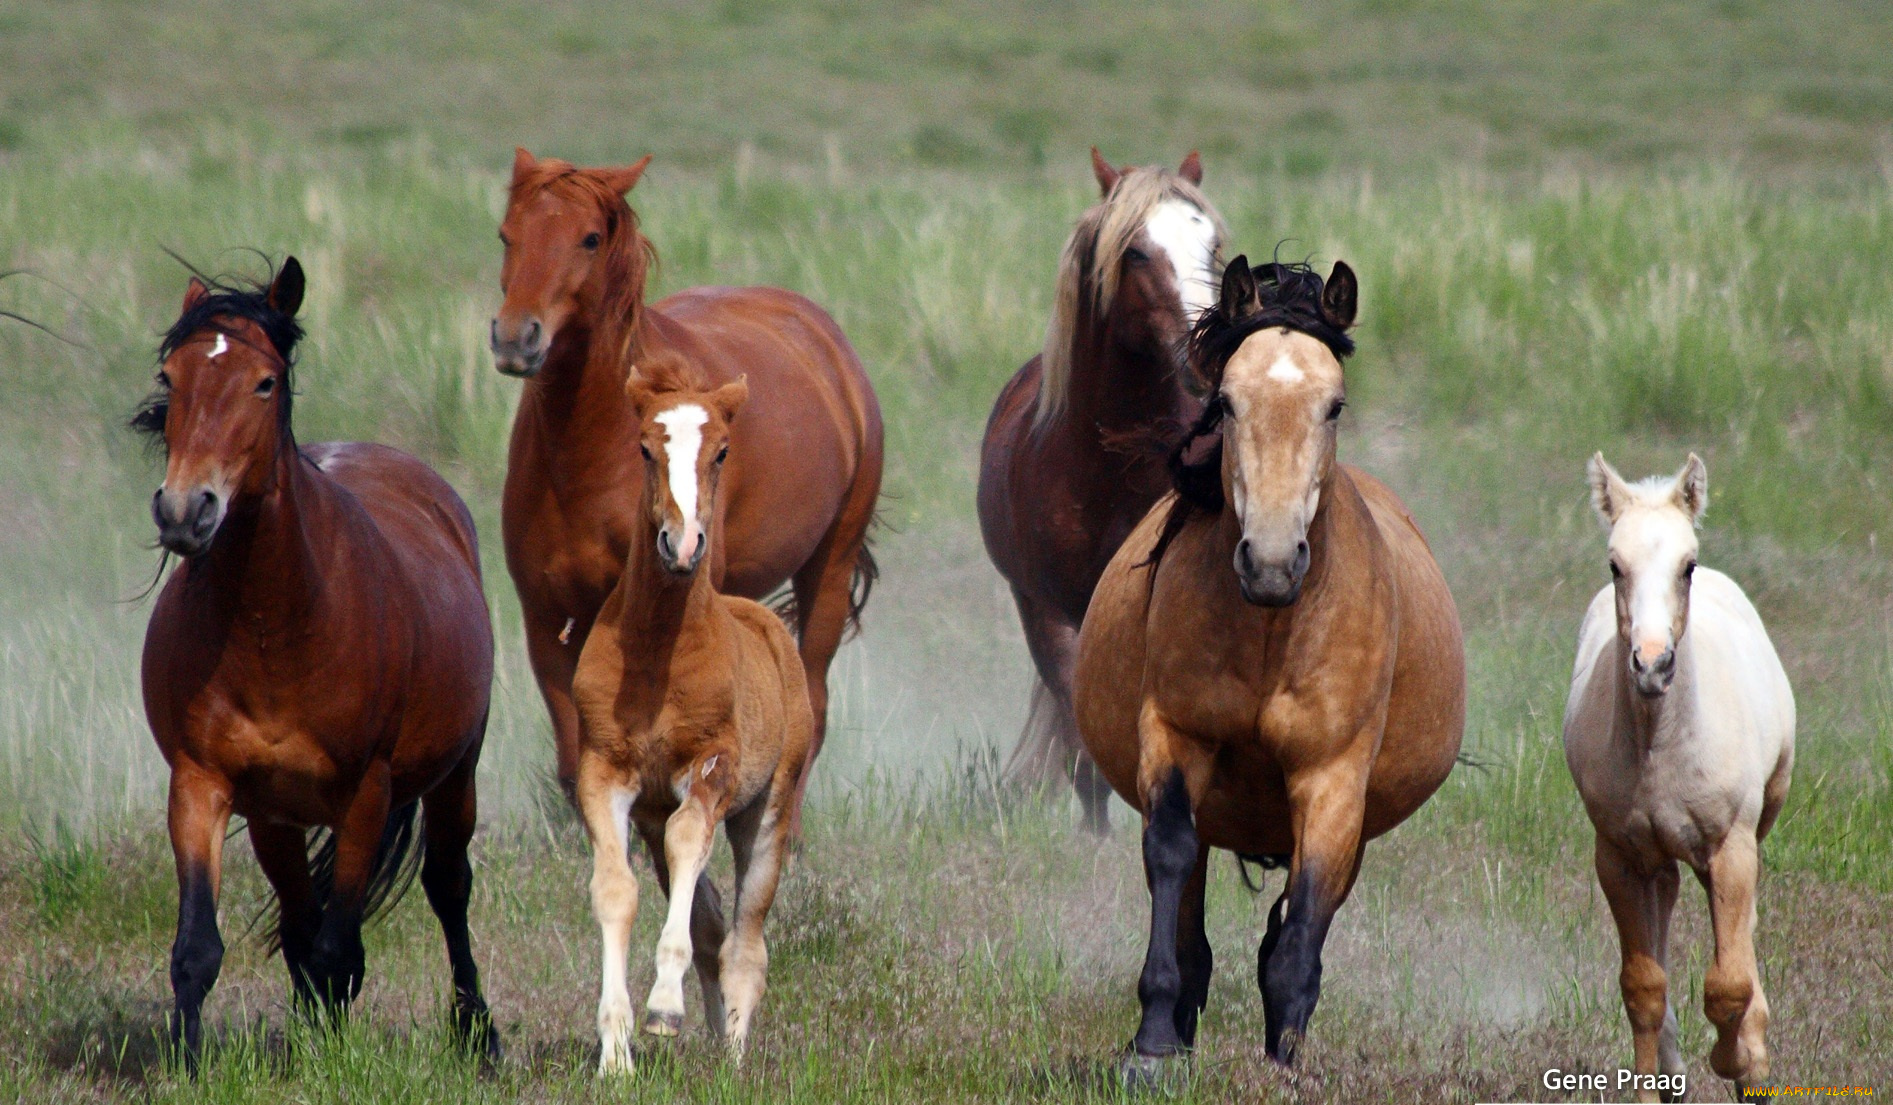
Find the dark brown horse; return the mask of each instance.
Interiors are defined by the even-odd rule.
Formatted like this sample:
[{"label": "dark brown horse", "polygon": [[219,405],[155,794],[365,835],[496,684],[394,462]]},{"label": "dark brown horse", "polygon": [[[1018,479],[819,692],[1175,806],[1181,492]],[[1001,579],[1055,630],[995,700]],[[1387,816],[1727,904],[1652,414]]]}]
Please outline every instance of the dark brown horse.
[{"label": "dark brown horse", "polygon": [[623,195],[636,184],[649,158],[625,169],[583,169],[517,150],[509,206],[501,226],[503,304],[492,325],[492,347],[498,371],[527,379],[514,424],[501,513],[506,556],[522,605],[530,661],[552,717],[559,779],[569,795],[576,777],[580,734],[571,689],[577,663],[599,609],[622,577],[644,492],[639,419],[625,392],[628,370],[644,358],[678,358],[712,388],[748,374],[751,398],[731,445],[713,534],[698,547],[714,549],[710,579],[723,591],[757,599],[790,582],[816,727],[811,766],[825,734],[828,668],[849,624],[857,621],[876,572],[867,542],[882,477],[883,429],[877,400],[858,358],[830,315],[800,295],[776,288],[694,287],[647,306],[643,300],[652,251]]},{"label": "dark brown horse", "polygon": [[1199,188],[1202,164],[1193,151],[1176,173],[1154,168],[1113,168],[1093,149],[1093,167],[1103,198],[1081,218],[1064,247],[1058,274],[1054,312],[1042,352],[1026,363],[1001,391],[987,424],[977,503],[988,556],[1010,584],[1038,677],[1031,718],[1009,768],[1015,778],[1037,783],[1068,774],[1079,792],[1087,828],[1104,831],[1109,793],[1083,749],[1072,717],[1071,680],[1077,634],[1098,578],[1121,542],[1168,486],[1160,456],[1135,443],[1192,421],[1201,405],[1188,389],[1181,352],[1189,326],[1212,299],[1224,224]]},{"label": "dark brown horse", "polygon": [[1398,497],[1374,478],[1334,459],[1357,282],[1343,263],[1325,283],[1305,267],[1269,266],[1262,282],[1239,257],[1228,265],[1219,305],[1198,323],[1191,346],[1195,369],[1214,387],[1203,415],[1172,455],[1177,493],[1154,508],[1118,551],[1100,580],[1079,639],[1074,698],[1085,743],[1112,787],[1144,815],[1143,852],[1152,910],[1149,947],[1138,989],[1144,1017],[1126,1059],[1126,1075],[1138,1080],[1193,1043],[1213,964],[1202,918],[1209,849],[1218,846],[1288,867],[1286,888],[1271,910],[1257,961],[1269,1055],[1290,1062],[1319,997],[1322,949],[1332,919],[1357,879],[1366,842],[1410,817],[1437,789],[1455,764],[1466,709],[1463,645],[1455,605],[1422,535]]},{"label": "dark brown horse", "polygon": [[[466,853],[476,819],[475,776],[487,715],[494,652],[472,520],[455,492],[422,462],[390,448],[357,442],[298,447],[291,427],[291,376],[304,274],[292,257],[264,291],[190,281],[181,316],[163,339],[158,388],[132,422],[164,443],[167,472],[151,506],[163,548],[185,559],[161,592],[148,627],[141,671],[147,717],[171,773],[167,814],[179,881],[179,919],[170,968],[176,1006],[171,1031],[193,1067],[200,1047],[200,1006],[219,973],[223,949],[216,918],[225,828],[232,814],[246,818],[252,847],[279,900],[277,936],[299,1003],[344,1007],[359,991],[365,967],[360,930],[365,917],[406,882],[416,803],[426,807],[421,881],[445,934],[455,991],[454,1022],[465,1040],[489,1056],[497,1049],[470,948],[466,911],[473,877]],[[306,830],[315,825],[333,831],[312,870]]]}]

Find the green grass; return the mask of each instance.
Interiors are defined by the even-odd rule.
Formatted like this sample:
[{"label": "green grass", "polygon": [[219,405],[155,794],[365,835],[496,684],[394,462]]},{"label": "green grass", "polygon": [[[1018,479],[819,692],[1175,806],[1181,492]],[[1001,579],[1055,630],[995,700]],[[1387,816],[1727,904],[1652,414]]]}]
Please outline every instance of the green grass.
[{"label": "green grass", "polygon": [[[1029,680],[1015,617],[972,525],[973,457],[993,393],[1040,341],[1059,244],[1093,195],[1084,147],[1143,161],[1201,146],[1237,251],[1352,263],[1364,288],[1342,451],[1402,491],[1432,539],[1468,628],[1471,758],[1414,821],[1377,846],[1337,927],[1305,1074],[1285,1077],[1264,1062],[1252,962],[1263,913],[1225,863],[1210,888],[1218,975],[1188,1100],[1489,1100],[1540,1096],[1543,1068],[1609,1069],[1628,1058],[1608,919],[1589,872],[1590,836],[1557,740],[1578,617],[1607,574],[1581,466],[1599,448],[1627,475],[1674,470],[1691,448],[1710,464],[1704,559],[1741,580],[1767,619],[1801,706],[1796,787],[1768,848],[1760,940],[1781,1080],[1886,1084],[1893,945],[1893,635],[1882,527],[1893,436],[1893,192],[1883,170],[1890,51],[1877,5],[1694,3],[1667,6],[1359,3],[934,9],[825,0],[652,5],[79,3],[0,12],[0,270],[0,302],[67,338],[0,324],[0,1094],[34,1100],[997,1100],[1111,1097],[1099,1067],[1132,1031],[1145,902],[1132,827],[1099,846],[1074,834],[1066,805],[1008,799],[994,767],[1022,720]],[[629,1087],[596,1084],[590,1072],[597,957],[580,835],[548,787],[548,729],[522,655],[516,601],[497,552],[498,496],[516,383],[497,377],[485,352],[508,149],[513,142],[590,161],[660,156],[633,198],[661,255],[660,291],[708,282],[780,283],[827,305],[863,354],[888,418],[883,586],[833,675],[834,713],[802,850],[771,923],[772,972],[751,1061],[736,1071],[700,1036],[652,1052]],[[175,316],[185,277],[163,245],[215,270],[296,252],[310,272],[298,435],[385,440],[417,452],[456,483],[480,524],[500,649],[491,734],[482,765],[475,938],[510,1059],[490,1081],[446,1051],[439,938],[418,894],[370,936],[370,985],[354,1023],[332,1036],[288,1015],[279,963],[240,935],[264,891],[247,848],[233,841],[223,916],[231,957],[210,1006],[216,1050],[204,1083],[190,1086],[158,1060],[175,894],[161,814],[165,772],[144,725],[135,672],[154,568],[147,500],[158,470],[121,425],[150,382],[157,334]],[[1674,975],[1694,1098],[1712,1093],[1699,993],[1707,938],[1699,893],[1685,889]],[[633,988],[647,981],[657,913],[648,894],[634,946]]]}]

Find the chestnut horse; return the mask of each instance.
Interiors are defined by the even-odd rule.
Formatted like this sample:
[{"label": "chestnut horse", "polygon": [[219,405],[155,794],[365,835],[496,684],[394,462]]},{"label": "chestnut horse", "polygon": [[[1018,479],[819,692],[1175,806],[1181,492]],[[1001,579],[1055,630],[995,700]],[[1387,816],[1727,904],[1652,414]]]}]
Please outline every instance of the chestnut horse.
[{"label": "chestnut horse", "polygon": [[1224,230],[1221,218],[1199,189],[1202,163],[1193,151],[1175,174],[1155,167],[1113,169],[1093,148],[1093,167],[1103,200],[1083,215],[1063,248],[1054,308],[1042,352],[1027,362],[1003,388],[991,413],[982,448],[978,510],[988,556],[1010,585],[1037,674],[1030,720],[1008,767],[1014,777],[1033,784],[1068,775],[1078,791],[1088,829],[1104,832],[1109,791],[1084,752],[1071,711],[1071,674],[1077,634],[1097,580],[1117,547],[1169,485],[1160,458],[1134,443],[1153,434],[1169,436],[1195,418],[1201,404],[1188,388],[1180,351],[1191,324],[1211,300]]},{"label": "chestnut horse", "polygon": [[1152,906],[1149,942],[1139,989],[1143,1020],[1125,1060],[1127,1077],[1148,1077],[1170,1056],[1191,1047],[1212,971],[1202,907],[1210,847],[1220,847],[1289,867],[1285,890],[1272,907],[1257,961],[1269,1055],[1290,1063],[1318,999],[1322,948],[1332,919],[1358,876],[1365,844],[1419,809],[1449,774],[1459,749],[1465,712],[1464,646],[1453,600],[1417,526],[1398,498],[1374,478],[1334,459],[1357,288],[1352,270],[1339,263],[1326,283],[1306,267],[1268,266],[1262,283],[1239,257],[1225,271],[1220,303],[1194,328],[1193,365],[1214,388],[1202,416],[1172,455],[1177,494],[1154,508],[1113,558],[1098,586],[1080,637],[1075,681],[1077,718],[1088,748],[1116,792],[1144,814],[1143,853]]},{"label": "chestnut horse", "polygon": [[[179,879],[179,918],[170,971],[176,1001],[171,1032],[194,1068],[200,1045],[200,1007],[221,968],[217,908],[226,822],[241,815],[279,907],[276,935],[299,1002],[344,1008],[360,990],[364,969],[361,923],[406,883],[416,802],[426,807],[421,881],[445,934],[454,987],[454,1022],[463,1039],[490,1057],[498,1050],[469,944],[467,909],[473,876],[467,854],[476,819],[475,772],[487,720],[494,652],[473,522],[454,490],[419,460],[384,446],[351,442],[298,447],[290,418],[303,270],[292,256],[265,290],[190,281],[180,317],[163,339],[158,387],[132,424],[164,443],[166,476],[151,505],[163,548],[184,558],[158,597],[144,643],[141,681],[148,721],[170,770],[169,828]],[[333,830],[312,871],[305,830],[314,825]]]},{"label": "chestnut horse", "polygon": [[503,305],[492,323],[492,349],[499,372],[527,379],[514,423],[501,511],[507,565],[518,589],[530,662],[552,717],[560,783],[571,793],[578,763],[578,723],[571,692],[574,671],[599,609],[622,576],[643,493],[638,419],[624,391],[629,366],[676,355],[712,386],[749,374],[752,399],[741,431],[733,437],[718,517],[711,521],[711,580],[720,590],[759,599],[789,580],[816,723],[811,765],[825,734],[828,668],[848,626],[857,622],[877,571],[867,541],[882,478],[883,432],[878,402],[860,362],[833,319],[810,300],[777,288],[692,287],[646,307],[642,300],[653,252],[624,196],[634,186],[650,158],[624,169],[583,169],[516,150],[509,206],[501,225]]},{"label": "chestnut horse", "polygon": [[[641,421],[642,501],[631,504],[634,526],[624,577],[606,600],[579,662],[574,688],[581,724],[576,796],[595,852],[592,898],[604,945],[600,1006],[601,1074],[632,1068],[626,953],[639,892],[627,858],[627,815],[646,844],[670,905],[659,941],[644,1030],[655,1035],[677,1035],[683,1023],[683,972],[695,960],[710,1025],[739,1055],[763,987],[767,956],[761,928],[773,901],[815,728],[805,675],[788,630],[773,612],[751,600],[717,593],[703,565],[727,463],[735,454],[730,424],[749,395],[745,377],[707,391],[676,359],[647,359],[628,383],[628,400]],[[717,824],[726,824],[735,862],[734,924],[727,931],[707,868]]]}]

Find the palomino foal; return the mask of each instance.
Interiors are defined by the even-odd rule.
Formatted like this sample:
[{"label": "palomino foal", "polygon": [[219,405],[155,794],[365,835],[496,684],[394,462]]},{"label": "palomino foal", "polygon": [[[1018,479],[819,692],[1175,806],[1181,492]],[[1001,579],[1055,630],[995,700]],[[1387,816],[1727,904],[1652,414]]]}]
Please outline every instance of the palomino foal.
[{"label": "palomino foal", "polygon": [[[711,1027],[739,1053],[763,988],[767,956],[761,928],[774,897],[815,724],[803,667],[793,639],[777,615],[752,600],[718,593],[703,566],[714,532],[718,483],[729,449],[731,421],[749,394],[744,377],[707,393],[685,382],[681,365],[661,361],[634,371],[626,391],[640,420],[646,502],[639,509],[624,576],[606,600],[578,663],[574,687],[581,725],[576,793],[594,851],[593,904],[603,937],[603,979],[598,1018],[602,1074],[633,1068],[625,956],[639,893],[627,856],[626,815],[645,842],[670,903],[656,952],[656,971],[643,1028],[653,1035],[677,1035],[683,1022],[683,973],[694,957]],[[727,934],[715,890],[705,873],[717,824],[725,822],[736,861],[735,922]]]},{"label": "palomino foal", "polygon": [[1596,831],[1595,866],[1621,938],[1621,991],[1634,1036],[1637,1088],[1646,1102],[1681,1094],[1684,1068],[1665,976],[1669,922],[1679,887],[1678,860],[1692,868],[1709,895],[1716,952],[1704,984],[1704,1007],[1719,1036],[1709,1058],[1713,1070],[1745,1092],[1770,1071],[1764,1036],[1769,1015],[1753,947],[1760,845],[1785,802],[1793,761],[1795,706],[1787,678],[1755,608],[1729,576],[1697,565],[1697,523],[1706,505],[1706,470],[1693,453],[1676,477],[1626,484],[1599,453],[1588,464],[1593,504],[1609,531],[1610,584],[1597,593],[1585,617],[1564,724],[1566,759]]}]

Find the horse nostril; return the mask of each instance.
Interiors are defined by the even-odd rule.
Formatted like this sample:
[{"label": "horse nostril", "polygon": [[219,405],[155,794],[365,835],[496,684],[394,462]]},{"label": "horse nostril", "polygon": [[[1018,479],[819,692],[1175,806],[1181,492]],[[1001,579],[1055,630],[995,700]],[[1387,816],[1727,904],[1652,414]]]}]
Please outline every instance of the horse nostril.
[{"label": "horse nostril", "polygon": [[1310,557],[1310,547],[1305,539],[1298,542],[1294,564],[1294,574],[1298,579],[1305,573],[1309,565]]},{"label": "horse nostril", "polygon": [[522,334],[521,343],[523,347],[529,350],[538,350],[543,334],[543,328],[539,320],[533,319],[528,321]]},{"label": "horse nostril", "polygon": [[675,560],[675,555],[667,532],[661,529],[657,536],[657,546],[660,556],[667,560]]},{"label": "horse nostril", "polygon": [[1252,575],[1255,571],[1251,544],[1246,537],[1239,541],[1236,551],[1236,558],[1238,570],[1245,575]]},{"label": "horse nostril", "polygon": [[489,346],[493,349],[498,349],[501,343],[498,320],[495,318],[490,320],[489,329]]}]

